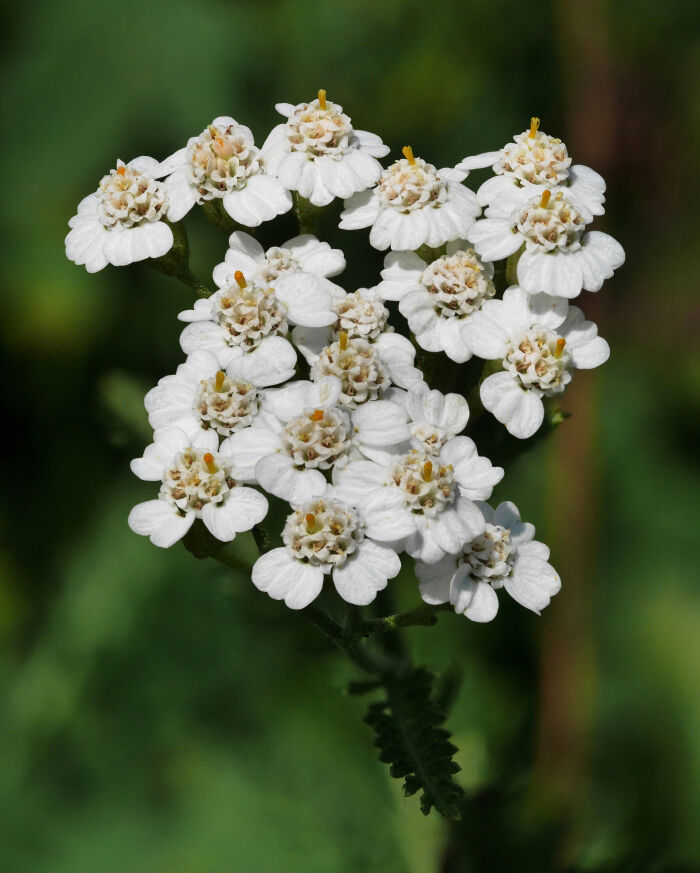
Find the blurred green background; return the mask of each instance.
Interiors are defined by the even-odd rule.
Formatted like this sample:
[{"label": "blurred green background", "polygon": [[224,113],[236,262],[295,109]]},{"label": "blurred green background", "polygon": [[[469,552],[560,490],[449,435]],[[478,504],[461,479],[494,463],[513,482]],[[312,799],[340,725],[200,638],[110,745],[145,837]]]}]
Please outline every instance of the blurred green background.
[{"label": "blurred green background", "polygon": [[[699,357],[697,352],[698,192],[693,190],[700,132],[698,3],[560,0],[532,5],[501,0],[419,3],[394,0],[209,2],[37,2],[3,5],[3,168],[14,187],[2,213],[2,333],[7,381],[0,568],[0,870],[9,873],[278,873],[525,871],[700,871],[700,590],[697,570]],[[498,620],[483,628],[446,613],[433,630],[414,629],[409,637],[417,656],[439,672],[455,662],[465,671],[460,695],[450,718],[470,799],[463,824],[450,828],[435,815],[425,819],[376,760],[360,699],[342,693],[350,671],[309,625],[226,569],[175,548],[163,553],[127,530],[128,508],[153,492],[127,470],[149,436],[141,401],[144,391],[181,361],[176,313],[192,302],[184,288],[141,266],[89,275],[63,258],[67,218],[118,157],[167,156],[218,114],[229,113],[253,128],[259,144],[277,119],[274,102],[309,100],[321,86],[351,114],[356,127],[377,131],[397,154],[405,143],[439,167],[505,143],[537,113],[545,131],[563,137],[576,162],[592,165],[608,179],[608,212],[598,225],[625,245],[629,262],[599,295],[584,294],[580,303],[611,343],[613,358],[600,372],[579,374],[563,405],[574,414],[551,439],[510,466],[496,497],[514,499],[548,543],[565,587],[540,620],[503,598]],[[355,258],[341,282],[349,288],[376,282],[382,255],[369,253],[365,234],[340,234],[330,221],[323,232]],[[205,276],[226,250],[224,238],[195,215],[188,218],[196,271]],[[294,234],[289,216],[261,234],[272,245]],[[415,604],[417,593],[408,578],[396,585],[402,606]]]}]

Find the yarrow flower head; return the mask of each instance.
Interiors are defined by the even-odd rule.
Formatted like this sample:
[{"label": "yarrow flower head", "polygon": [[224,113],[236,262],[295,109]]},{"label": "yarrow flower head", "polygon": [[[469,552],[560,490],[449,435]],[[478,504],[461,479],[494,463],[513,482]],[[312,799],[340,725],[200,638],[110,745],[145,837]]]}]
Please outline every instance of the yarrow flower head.
[{"label": "yarrow flower head", "polygon": [[465,541],[483,532],[483,519],[473,500],[488,499],[493,487],[503,476],[502,468],[492,466],[488,460],[479,456],[472,440],[466,437],[453,437],[444,444],[438,453],[416,450],[394,457],[387,463],[376,463],[372,461],[354,461],[343,467],[336,467],[332,475],[339,495],[355,506],[361,506],[368,530],[375,539],[394,543],[413,557],[432,564],[447,554],[456,554]]},{"label": "yarrow flower head", "polygon": [[276,105],[277,111],[287,118],[286,122],[275,127],[267,138],[262,150],[269,169],[289,191],[295,191],[316,206],[327,206],[335,198],[346,198],[375,184],[383,170],[377,158],[385,156],[389,150],[376,135],[353,128],[349,117],[343,113],[342,107],[327,99],[325,90],[319,90],[317,100],[296,105],[281,103]]},{"label": "yarrow flower head", "polygon": [[486,302],[480,313],[475,314],[468,327],[468,339],[477,355],[488,360],[500,360],[502,370],[489,375],[481,384],[480,394],[483,405],[516,437],[523,439],[533,435],[540,427],[544,418],[543,398],[560,395],[572,378],[574,369],[590,369],[604,363],[609,356],[609,347],[606,341],[597,335],[597,326],[585,319],[580,309],[567,306],[566,301],[545,295],[529,296],[516,285],[506,290],[503,299]]},{"label": "yarrow flower head", "polygon": [[522,522],[516,506],[510,502],[501,503],[494,511],[487,503],[478,502],[484,521],[484,531],[467,542],[456,556],[450,555],[433,564],[416,562],[416,571],[423,600],[432,605],[451,603],[457,612],[476,622],[487,622],[495,618],[499,606],[496,591],[502,588],[516,601],[537,614],[549,604],[551,597],[560,591],[561,583],[555,570],[549,563],[549,548],[534,539],[535,529],[531,524]]},{"label": "yarrow flower head", "polygon": [[513,254],[524,247],[517,263],[517,275],[520,286],[530,294],[544,293],[574,299],[582,290],[599,291],[602,285],[624,261],[624,252],[619,243],[607,234],[596,231],[584,233],[586,220],[573,201],[561,191],[553,193],[548,189],[512,209],[512,203],[506,202],[489,212],[493,216],[476,221],[471,232],[471,239],[480,255],[489,260],[497,260]]},{"label": "yarrow flower head", "polygon": [[481,260],[465,241],[457,240],[447,244],[446,253],[429,264],[413,252],[400,252],[387,254],[381,282],[375,290],[385,299],[398,300],[400,312],[405,316],[418,344],[427,351],[434,352],[444,351],[451,360],[461,364],[471,358],[472,352],[464,340],[463,328],[470,316],[480,308],[484,301],[493,297],[496,291],[493,281],[493,264]]},{"label": "yarrow flower head", "polygon": [[374,600],[378,591],[386,588],[388,581],[399,574],[401,562],[395,550],[389,545],[375,541],[365,527],[361,511],[335,496],[333,487],[328,487],[323,495],[300,504],[287,519],[282,536],[284,545],[261,556],[253,567],[252,580],[257,588],[277,600],[283,599],[288,607],[299,610],[307,606],[321,593],[325,576],[331,575],[336,591],[346,602],[356,605],[366,605]]},{"label": "yarrow flower head", "polygon": [[235,271],[232,282],[210,297],[196,301],[194,309],[179,313],[180,320],[190,322],[180,336],[181,348],[188,354],[202,349],[212,352],[224,368],[235,363],[237,373],[260,387],[284,382],[293,375],[297,353],[286,338],[290,324],[324,325],[334,322],[336,318],[328,292],[319,277],[299,273],[290,275],[280,288],[249,281],[240,271]]},{"label": "yarrow flower head", "polygon": [[235,463],[224,442],[220,448],[217,434],[212,430],[202,431],[192,438],[178,428],[158,429],[154,434],[154,441],[145,451],[143,457],[132,461],[132,470],[139,478],[150,481],[162,481],[158,499],[139,504],[129,514],[129,525],[135,533],[148,536],[155,545],[169,547],[184,536],[198,517],[213,536],[224,542],[232,541],[238,533],[247,531],[265,518],[269,505],[265,497],[253,489],[240,485],[236,477]]},{"label": "yarrow flower head", "polygon": [[220,437],[225,438],[247,427],[268,425],[270,421],[269,413],[261,408],[263,390],[237,375],[235,362],[225,371],[221,369],[217,358],[208,351],[198,350],[189,355],[186,361],[178,367],[175,374],[163,377],[147,394],[144,401],[150,424],[155,430],[165,427],[177,427],[192,437],[202,430],[214,430]]},{"label": "yarrow flower head", "polygon": [[340,402],[352,408],[390,394],[392,384],[401,388],[407,388],[415,382],[422,380],[422,373],[414,366],[415,350],[409,340],[399,334],[387,331],[381,332],[373,342],[358,336],[352,337],[345,331],[294,328],[293,340],[310,365],[311,379],[315,381],[331,375],[340,380],[342,388]]},{"label": "yarrow flower head", "polygon": [[163,167],[153,158],[142,156],[126,164],[119,160],[116,167],[103,177],[96,192],[83,199],[79,205],[77,214],[69,221],[70,230],[65,241],[67,257],[78,265],[85,265],[87,272],[97,272],[107,265],[122,266],[145,259],[163,257],[173,246],[172,229],[163,221],[169,204],[164,184],[158,180],[164,173]]},{"label": "yarrow flower head", "polygon": [[266,172],[265,162],[249,128],[239,124],[231,117],[223,116],[215,119],[200,135],[189,140],[187,146],[167,158],[163,165],[169,174],[166,183],[169,198],[168,217],[171,221],[179,221],[197,204],[220,199],[225,210],[234,220],[251,228],[288,211],[293,206],[289,192],[275,178]]},{"label": "yarrow flower head", "polygon": [[375,188],[354,195],[346,201],[340,224],[341,229],[357,229],[371,226],[370,243],[376,249],[415,250],[424,245],[438,247],[451,240],[467,237],[470,228],[481,210],[473,192],[461,184],[468,173],[450,168],[438,170],[431,164],[415,156],[408,145],[403,151],[404,157],[385,170]]},{"label": "yarrow flower head", "polygon": [[269,492],[295,505],[322,494],[326,486],[326,472],[369,450],[403,441],[409,436],[405,412],[397,405],[388,401],[369,402],[353,411],[341,403],[342,383],[331,375],[316,382],[298,381],[279,389],[266,392],[263,402],[263,410],[274,418],[266,425],[242,431],[233,437],[230,444],[236,457],[241,477],[247,481],[256,482]]}]

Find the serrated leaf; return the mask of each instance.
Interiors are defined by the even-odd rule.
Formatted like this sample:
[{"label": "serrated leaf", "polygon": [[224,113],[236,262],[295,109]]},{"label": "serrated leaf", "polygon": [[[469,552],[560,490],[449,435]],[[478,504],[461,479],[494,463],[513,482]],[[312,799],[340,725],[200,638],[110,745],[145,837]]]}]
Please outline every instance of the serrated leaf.
[{"label": "serrated leaf", "polygon": [[433,807],[446,818],[460,819],[460,803],[464,792],[451,776],[462,768],[452,759],[457,749],[450,740],[450,733],[442,726],[444,714],[433,698],[434,675],[424,668],[416,668],[397,678],[388,679],[385,683],[386,695],[384,700],[371,703],[364,721],[374,729],[376,735],[375,744],[379,751],[379,760],[390,765],[391,777],[404,779],[403,794],[408,797],[421,791],[420,803],[421,811],[427,815]]}]

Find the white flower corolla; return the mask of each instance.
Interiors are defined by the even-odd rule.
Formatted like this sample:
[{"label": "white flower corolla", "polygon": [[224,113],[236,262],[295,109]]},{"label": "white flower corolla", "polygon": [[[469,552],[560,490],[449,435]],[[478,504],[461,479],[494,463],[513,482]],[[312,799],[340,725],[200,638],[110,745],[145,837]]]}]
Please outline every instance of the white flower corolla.
[{"label": "white flower corolla", "polygon": [[198,350],[189,355],[185,363],[178,366],[177,373],[163,377],[146,395],[144,401],[151,427],[155,429],[166,427],[178,427],[191,437],[199,431],[211,429],[224,438],[247,427],[270,425],[270,415],[261,405],[263,393],[261,389],[236,374],[236,361],[225,371],[221,369],[217,358],[208,351]]},{"label": "white flower corolla", "polygon": [[404,441],[408,436],[405,411],[396,404],[388,401],[370,402],[353,411],[340,404],[342,387],[339,379],[328,377],[315,382],[295,381],[280,389],[266,391],[263,401],[263,412],[273,417],[266,423],[233,435],[227,445],[236,458],[239,474],[243,480],[258,483],[268,492],[296,504],[320,495],[326,487],[325,472],[365,452]]},{"label": "white flower corolla", "polygon": [[583,313],[576,307],[569,307],[565,300],[544,295],[529,296],[516,285],[507,289],[502,300],[488,301],[469,322],[467,339],[477,355],[488,360],[500,360],[502,370],[487,377],[480,386],[480,395],[483,405],[515,436],[522,439],[528,438],[538,430],[544,419],[543,397],[552,397],[562,393],[572,378],[573,370],[596,368],[609,358],[609,347],[606,341],[597,335],[597,325],[584,319]]},{"label": "white flower corolla", "polygon": [[253,135],[249,128],[239,124],[230,116],[217,117],[199,136],[190,138],[186,147],[180,149],[163,162],[169,175],[165,183],[169,197],[168,218],[172,221],[179,221],[197,204],[221,198],[224,209],[236,222],[253,228],[288,211],[292,205],[290,194],[273,175],[268,174],[260,149],[255,147]]},{"label": "white flower corolla", "polygon": [[430,352],[443,352],[452,360],[460,364],[471,358],[472,352],[464,340],[462,328],[470,316],[481,307],[484,301],[494,296],[496,291],[493,281],[493,265],[480,259],[467,243],[461,240],[449,242],[445,254],[428,264],[414,252],[398,252],[388,254],[385,259],[381,282],[375,289],[384,299],[399,300],[399,309],[406,318],[419,346]]},{"label": "white flower corolla", "polygon": [[140,479],[162,482],[158,498],[137,505],[130,512],[128,524],[135,533],[148,536],[155,545],[169,547],[185,535],[196,518],[200,518],[213,536],[224,542],[232,541],[238,533],[247,531],[266,517],[269,503],[261,493],[240,484],[234,460],[223,445],[219,449],[217,433],[212,430],[203,430],[191,437],[177,426],[155,430],[153,443],[146,448],[143,457],[131,461],[131,469]]},{"label": "white flower corolla", "polygon": [[342,384],[341,403],[353,408],[391,392],[391,384],[405,389],[422,379],[422,373],[414,366],[415,349],[408,339],[398,334],[386,331],[381,333],[374,342],[357,337],[351,338],[344,330],[336,333],[331,329],[311,329],[296,327],[292,334],[293,341],[310,365],[310,374],[313,381],[329,376],[337,377]]},{"label": "white flower corolla", "polygon": [[343,113],[341,106],[326,99],[326,91],[320,89],[317,100],[296,105],[281,103],[276,105],[277,111],[287,118],[286,122],[273,128],[262,148],[269,172],[274,174],[288,190],[295,191],[316,206],[325,206],[337,198],[346,198],[375,184],[381,175],[382,167],[377,159],[386,155],[389,150],[375,134],[353,128],[349,117]]},{"label": "white flower corolla", "polygon": [[346,200],[340,223],[341,229],[358,229],[371,226],[370,243],[375,249],[415,250],[424,245],[438,247],[451,240],[466,237],[475,219],[481,211],[473,192],[461,183],[468,173],[449,168],[438,169],[420,158],[415,158],[409,146],[403,149],[404,157],[386,169],[376,187],[354,195]]},{"label": "white flower corolla", "polygon": [[240,271],[236,271],[232,282],[208,298],[196,301],[193,309],[182,312],[177,316],[180,320],[190,322],[181,334],[180,343],[186,354],[203,349],[212,352],[224,369],[234,365],[238,375],[259,387],[282,383],[293,376],[297,353],[286,338],[290,323],[316,326],[334,323],[337,317],[332,308],[332,302],[319,277],[304,273],[292,274],[281,288],[249,281]]},{"label": "white flower corolla", "polygon": [[336,339],[340,333],[345,333],[349,339],[365,339],[371,342],[376,341],[382,333],[394,330],[388,325],[389,313],[378,293],[373,289],[360,288],[356,291],[347,295],[334,304],[334,309],[338,316],[337,322],[333,329],[333,334]]},{"label": "white flower corolla", "polygon": [[365,529],[361,512],[335,496],[333,487],[328,487],[323,494],[298,506],[288,518],[282,535],[284,546],[272,550],[261,556],[253,567],[252,580],[257,588],[277,600],[283,600],[290,609],[301,609],[309,605],[321,592],[325,575],[331,575],[336,590],[346,602],[356,605],[367,605],[375,599],[377,592],[385,588],[389,580],[399,574],[401,562],[395,550],[383,543],[375,542]]},{"label": "white flower corolla", "polygon": [[88,272],[97,272],[107,265],[124,266],[144,259],[163,257],[173,246],[173,232],[164,220],[168,202],[164,183],[157,181],[164,172],[162,165],[153,158],[141,156],[126,164],[119,160],[116,167],[102,179],[96,192],[83,199],[78,207],[78,213],[69,220],[70,230],[65,241],[66,255],[74,263],[85,266]]},{"label": "white flower corolla", "polygon": [[451,603],[456,611],[477,622],[489,622],[496,616],[498,609],[497,589],[503,588],[519,603],[537,614],[549,604],[551,597],[560,591],[561,583],[555,570],[549,563],[549,548],[542,543],[534,540],[535,530],[533,525],[522,522],[516,506],[510,502],[503,502],[494,510],[487,503],[477,502],[484,519],[484,531],[466,543],[458,556],[448,555],[436,563],[415,562],[422,600],[432,605]]},{"label": "white flower corolla", "polygon": [[479,220],[473,226],[470,239],[481,256],[492,261],[507,257],[524,247],[517,264],[517,274],[520,287],[531,295],[542,292],[555,296],[574,298],[583,290],[598,291],[615,270],[624,263],[625,254],[619,243],[609,235],[598,231],[584,233],[586,218],[570,198],[561,191],[552,194],[549,189],[515,207],[512,212]]},{"label": "white flower corolla", "polygon": [[[222,288],[231,284],[238,270],[251,281],[274,286],[278,290],[283,287],[289,277],[299,274],[310,274],[320,281],[337,275],[345,269],[345,257],[340,249],[334,249],[311,234],[304,234],[288,240],[278,247],[273,247],[265,251],[258,241],[246,233],[238,231],[231,234],[225,260],[214,268],[213,279],[218,287]],[[333,300],[341,300],[345,293],[330,281],[321,281],[324,290],[328,292]]]},{"label": "white flower corolla", "polygon": [[[514,137],[514,141],[497,151],[466,158],[457,165],[458,169],[467,170],[491,166],[496,175],[484,183],[477,192],[478,201],[483,206],[497,203],[500,208],[510,203],[510,211],[527,199],[541,194],[546,188],[555,192],[563,191],[583,212],[588,223],[593,216],[604,214],[605,190],[606,186],[602,177],[590,168],[580,165],[571,166],[571,159],[563,142],[539,130],[539,119],[532,117],[530,129]],[[492,209],[486,212],[487,217],[492,217]]]},{"label": "white flower corolla", "polygon": [[483,517],[473,500],[489,498],[494,485],[503,477],[503,468],[492,466],[489,460],[478,455],[473,440],[458,436],[446,441],[439,453],[415,450],[381,463],[357,460],[334,468],[333,479],[338,495],[353,505],[361,507],[368,534],[378,540],[393,543],[398,550],[405,550],[413,557],[433,564],[445,555],[458,553],[466,541],[482,533],[484,528]]}]

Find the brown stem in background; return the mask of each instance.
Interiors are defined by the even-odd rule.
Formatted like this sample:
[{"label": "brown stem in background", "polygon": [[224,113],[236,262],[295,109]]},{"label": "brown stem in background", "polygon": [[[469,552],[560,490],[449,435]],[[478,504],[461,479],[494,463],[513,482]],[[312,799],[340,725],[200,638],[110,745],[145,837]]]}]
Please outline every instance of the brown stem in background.
[{"label": "brown stem in background", "polygon": [[[593,610],[597,577],[599,482],[595,441],[597,410],[596,373],[578,372],[564,399],[563,407],[573,415],[570,421],[555,434],[550,452],[548,497],[550,541],[553,547],[553,561],[561,577],[564,588],[547,612],[543,626],[536,764],[532,790],[567,816],[564,840],[560,848],[560,862],[565,865],[577,840],[577,823],[588,800],[595,665]],[[557,27],[565,85],[566,121],[563,137],[575,162],[594,167],[605,176],[614,158],[616,107],[615,80],[610,49],[607,0],[592,0],[584,5],[575,0],[564,0],[558,6]],[[588,319],[604,323],[603,296],[583,293],[581,302]]]}]

